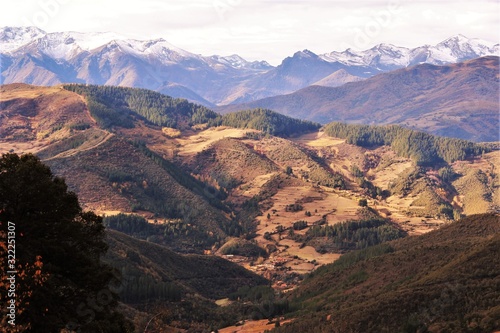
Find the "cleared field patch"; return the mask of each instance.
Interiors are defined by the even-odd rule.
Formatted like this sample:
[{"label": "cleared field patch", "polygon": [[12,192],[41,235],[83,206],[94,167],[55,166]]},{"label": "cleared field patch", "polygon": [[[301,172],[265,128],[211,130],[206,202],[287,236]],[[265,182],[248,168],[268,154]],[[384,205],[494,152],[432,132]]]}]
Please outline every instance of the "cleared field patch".
[{"label": "cleared field patch", "polygon": [[463,209],[463,212],[468,215],[482,213],[491,209],[491,200],[492,196],[490,184],[490,180],[487,174],[478,169],[472,168],[465,168],[462,172],[462,176],[453,183],[460,194],[459,201]]},{"label": "cleared field patch", "polygon": [[[266,330],[270,330],[275,327],[275,322],[264,319],[265,320],[251,321],[245,321],[242,325],[236,326],[232,326],[224,328],[218,330],[219,333],[262,333]],[[292,320],[287,320],[279,323],[284,324],[289,322]]]},{"label": "cleared field patch", "polygon": [[310,133],[303,135],[291,140],[297,143],[305,145],[312,147],[325,147],[332,146],[340,144],[345,143],[345,139],[339,139],[331,137],[320,131],[321,132]]},{"label": "cleared field patch", "polygon": [[[283,239],[280,243],[281,246],[286,246],[287,248],[284,252],[293,257],[296,256],[303,260],[310,261],[314,260],[320,265],[331,263],[338,259],[340,256],[340,254],[334,253],[319,254],[312,246],[306,246],[301,248],[301,245],[290,239]],[[296,268],[292,265],[285,265],[294,269]]]},{"label": "cleared field patch", "polygon": [[377,206],[375,210],[382,211],[389,211],[389,217],[392,221],[400,226],[402,230],[406,231],[410,235],[420,235],[436,229],[446,223],[442,220],[432,218],[414,217],[408,216],[404,213],[398,210],[397,207],[385,206]]},{"label": "cleared field patch", "polygon": [[387,166],[376,170],[370,170],[367,175],[371,180],[374,185],[383,189],[388,189],[390,183],[396,180],[401,173],[408,169],[412,167],[412,162],[409,160],[402,160],[400,159],[395,161]]},{"label": "cleared field patch", "polygon": [[458,205],[463,208],[464,214],[473,214],[500,208],[500,181],[499,177],[500,157],[500,151],[494,151],[483,155],[483,158],[466,161],[458,161],[453,164],[453,170],[462,176],[453,182],[453,184],[460,194],[455,198]]},{"label": "cleared field patch", "polygon": [[[288,273],[307,274],[320,265],[331,263],[341,256],[337,253],[319,253],[311,246],[304,246],[291,238],[289,233],[296,221],[307,221],[308,227],[302,230],[294,230],[294,233],[299,234],[305,233],[310,226],[323,220],[328,224],[332,224],[358,218],[357,213],[359,207],[356,199],[344,197],[331,189],[324,187],[312,186],[307,183],[302,186],[289,186],[281,189],[271,198],[272,206],[258,217],[257,234],[256,240],[259,245],[264,248],[275,245],[277,251],[264,261],[264,265],[272,266],[278,261],[284,262],[283,266],[289,269]],[[300,205],[295,207],[300,209],[295,211],[291,208],[295,205]]]},{"label": "cleared field patch", "polygon": [[95,126],[95,120],[91,117],[86,105],[81,96],[58,87],[39,87],[22,84],[13,84],[0,87],[0,133],[2,133],[2,141],[6,142],[11,141],[23,142],[34,141],[52,141],[59,140],[72,135],[73,130],[79,130]]},{"label": "cleared field patch", "polygon": [[213,143],[221,139],[226,138],[240,138],[244,137],[246,133],[253,130],[245,129],[240,129],[224,127],[214,127],[191,135],[176,139],[176,143],[178,144],[178,156],[188,156],[193,155],[202,151],[207,148]]},{"label": "cleared field patch", "polygon": [[46,95],[57,93],[64,91],[62,87],[56,87],[58,86],[50,87],[44,87],[32,86],[25,84],[19,83],[0,87],[0,101],[22,98],[31,98],[29,99],[40,97]]},{"label": "cleared field patch", "polygon": [[[262,241],[262,236],[267,232],[271,234],[275,233],[278,227],[281,226],[286,229],[292,227],[294,222],[301,221],[305,221],[310,225],[321,220],[324,215],[328,224],[333,224],[344,221],[357,218],[358,203],[355,198],[347,198],[326,188],[321,187],[303,186],[291,186],[279,190],[271,199],[273,204],[271,208],[263,212],[262,216],[258,216],[259,225],[257,226],[258,242]],[[297,211],[293,211],[286,207],[297,203],[300,205],[301,209]]]},{"label": "cleared field patch", "polygon": [[18,154],[35,153],[46,147],[50,143],[47,141],[40,141],[18,142],[10,142],[0,141],[0,154],[2,154],[10,152]]},{"label": "cleared field patch", "polygon": [[277,174],[276,172],[272,173],[271,173],[255,177],[254,180],[248,183],[241,187],[241,195],[245,196],[246,197],[252,197],[259,194],[261,190],[262,186],[272,179],[271,178]]}]

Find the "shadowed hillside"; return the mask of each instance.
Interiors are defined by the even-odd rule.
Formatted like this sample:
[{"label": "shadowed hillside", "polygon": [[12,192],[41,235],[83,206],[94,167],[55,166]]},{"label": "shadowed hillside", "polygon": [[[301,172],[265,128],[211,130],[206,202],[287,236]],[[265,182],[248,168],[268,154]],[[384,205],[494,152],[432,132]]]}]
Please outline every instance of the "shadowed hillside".
[{"label": "shadowed hillside", "polygon": [[494,213],[469,217],[422,236],[408,238],[346,254],[333,264],[322,267],[308,277],[299,288],[292,293],[290,299],[297,310],[297,318],[291,323],[272,332],[459,332],[489,332],[500,328],[500,309],[498,305],[498,291],[500,263],[500,217]]},{"label": "shadowed hillside", "polygon": [[215,300],[232,296],[242,285],[252,288],[267,288],[268,281],[231,262],[215,256],[187,255],[180,255],[162,246],[150,242],[142,241],[119,232],[107,229],[107,242],[109,249],[103,260],[116,269],[115,275],[120,276],[121,284],[114,286],[119,293],[122,304],[121,308],[128,318],[134,322],[139,333],[149,324],[149,329],[170,332],[177,332],[184,329],[189,329],[195,332],[202,332],[237,322],[252,305],[221,308],[215,304]]},{"label": "shadowed hillside", "polygon": [[227,297],[243,285],[253,286],[267,284],[265,279],[248,271],[241,267],[221,258],[214,256],[192,255],[180,255],[160,245],[135,239],[122,233],[108,229],[107,236],[107,242],[110,247],[105,259],[122,272],[125,281],[134,277],[132,271],[135,271],[141,275],[148,275],[155,281],[160,281],[172,283],[178,288],[181,294],[192,293],[197,293],[208,299],[217,299]]}]

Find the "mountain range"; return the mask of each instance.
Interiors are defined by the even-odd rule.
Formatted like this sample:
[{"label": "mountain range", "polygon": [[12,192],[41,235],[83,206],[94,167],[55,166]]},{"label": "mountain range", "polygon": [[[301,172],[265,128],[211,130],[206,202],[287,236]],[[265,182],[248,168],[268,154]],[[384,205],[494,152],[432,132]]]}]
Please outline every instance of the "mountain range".
[{"label": "mountain range", "polygon": [[125,38],[113,33],[90,33],[64,32],[48,33],[35,27],[5,27],[0,29],[1,71],[0,82],[5,84],[19,82],[40,85],[52,85],[62,83],[76,83],[99,84],[147,88],[176,97],[181,97],[208,106],[247,102],[267,97],[289,93],[313,85],[335,87],[350,82],[360,81],[377,74],[424,63],[439,65],[454,63],[483,56],[499,54],[499,45],[478,39],[471,39],[461,35],[454,36],[434,46],[426,45],[411,49],[387,44],[380,44],[364,51],[349,50],[318,55],[308,50],[299,51],[283,60],[279,66],[274,67],[264,61],[247,61],[238,55],[224,56],[202,56],[181,49],[162,39],[140,41]]}]

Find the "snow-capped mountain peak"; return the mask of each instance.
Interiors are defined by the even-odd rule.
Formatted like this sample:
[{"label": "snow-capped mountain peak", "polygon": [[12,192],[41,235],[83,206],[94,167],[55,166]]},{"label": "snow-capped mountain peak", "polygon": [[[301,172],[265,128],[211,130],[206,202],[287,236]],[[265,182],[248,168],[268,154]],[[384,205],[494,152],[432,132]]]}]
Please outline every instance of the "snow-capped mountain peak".
[{"label": "snow-capped mountain peak", "polygon": [[249,62],[244,59],[238,55],[236,54],[232,54],[234,55],[219,57],[220,56],[215,56],[216,59],[221,62],[229,65],[234,68],[242,68],[246,66]]},{"label": "snow-capped mountain peak", "polygon": [[226,66],[234,69],[257,70],[261,71],[266,70],[273,68],[272,66],[265,61],[249,61],[236,54],[228,56],[223,56],[215,55],[205,58],[210,65],[214,68],[220,68]]},{"label": "snow-capped mountain peak", "polygon": [[[26,48],[32,52],[42,53],[55,59],[63,59],[67,60],[83,51],[89,51],[117,39],[121,39],[124,37],[112,32],[96,33],[62,32],[48,33],[35,27],[4,27],[0,29],[0,49],[2,53],[15,53],[22,48]],[[26,52],[21,50],[20,52]]]},{"label": "snow-capped mountain peak", "polygon": [[292,92],[312,84],[336,86],[349,82],[365,79],[377,74],[422,63],[448,64],[489,55],[499,55],[499,45],[460,35],[451,37],[434,46],[426,45],[411,49],[383,43],[364,50],[347,49],[318,55],[306,48],[284,59],[281,65],[274,67],[263,61],[248,61],[236,54],[225,56],[204,56],[186,51],[161,38],[146,40],[131,39],[111,32],[97,33],[59,32],[49,33],[34,27],[0,27],[0,51],[2,57],[0,83],[22,82],[43,85],[58,84],[62,82],[83,82],[95,84],[124,85],[152,89],[173,94],[177,97],[195,98],[210,104],[224,104],[247,101]]},{"label": "snow-capped mountain peak", "polygon": [[304,50],[296,52],[293,56],[295,58],[317,58],[318,56],[314,53],[311,51],[307,49],[304,49]]},{"label": "snow-capped mountain peak", "polygon": [[38,28],[34,27],[2,27],[0,30],[0,53],[5,53],[10,52],[23,46],[28,44],[34,40],[41,37],[45,36],[46,32]]},{"label": "snow-capped mountain peak", "polygon": [[423,62],[435,64],[443,64],[452,63],[488,55],[499,55],[499,45],[478,39],[469,38],[460,34],[451,37],[441,42],[434,46],[426,45],[411,49],[405,48],[383,43],[364,51],[357,51],[350,49],[340,52],[332,52],[320,55],[321,58],[329,62],[338,62],[348,66],[368,66],[377,68],[381,70],[389,70],[404,67]]},{"label": "snow-capped mountain peak", "polygon": [[442,56],[446,57],[449,62],[455,62],[480,56],[498,54],[498,44],[496,44],[496,53],[494,44],[480,39],[471,39],[460,34],[449,38],[438,44],[433,48],[431,48],[435,53],[440,52]]},{"label": "snow-capped mountain peak", "polygon": [[111,41],[124,39],[124,36],[111,32],[85,33],[73,32],[69,32],[66,37],[72,39],[82,50],[89,51],[97,48]]},{"label": "snow-capped mountain peak", "polygon": [[139,43],[135,45],[141,45],[141,51],[148,54],[161,54],[165,52],[165,50],[169,50],[177,53],[185,57],[189,57],[198,58],[199,56],[180,48],[179,48],[162,38],[157,39],[145,41],[134,41]]}]

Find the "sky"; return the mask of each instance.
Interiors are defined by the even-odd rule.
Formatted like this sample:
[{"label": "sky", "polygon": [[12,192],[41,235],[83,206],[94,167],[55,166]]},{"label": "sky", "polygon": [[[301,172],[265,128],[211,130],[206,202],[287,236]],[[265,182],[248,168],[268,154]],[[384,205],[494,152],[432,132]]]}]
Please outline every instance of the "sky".
[{"label": "sky", "polygon": [[276,66],[286,57],[298,51],[306,49],[318,54],[348,49],[365,50],[383,42],[399,46],[414,47],[426,44],[434,45],[449,37],[460,34],[470,38],[479,38],[496,43],[500,42],[500,0],[454,1],[367,0],[363,1],[324,0],[168,0],[1,0],[0,26],[36,26],[48,32],[70,31],[87,32],[115,32],[128,38],[143,39],[163,38],[175,45],[190,52],[205,55],[225,55],[237,54],[248,60],[265,60]]}]

